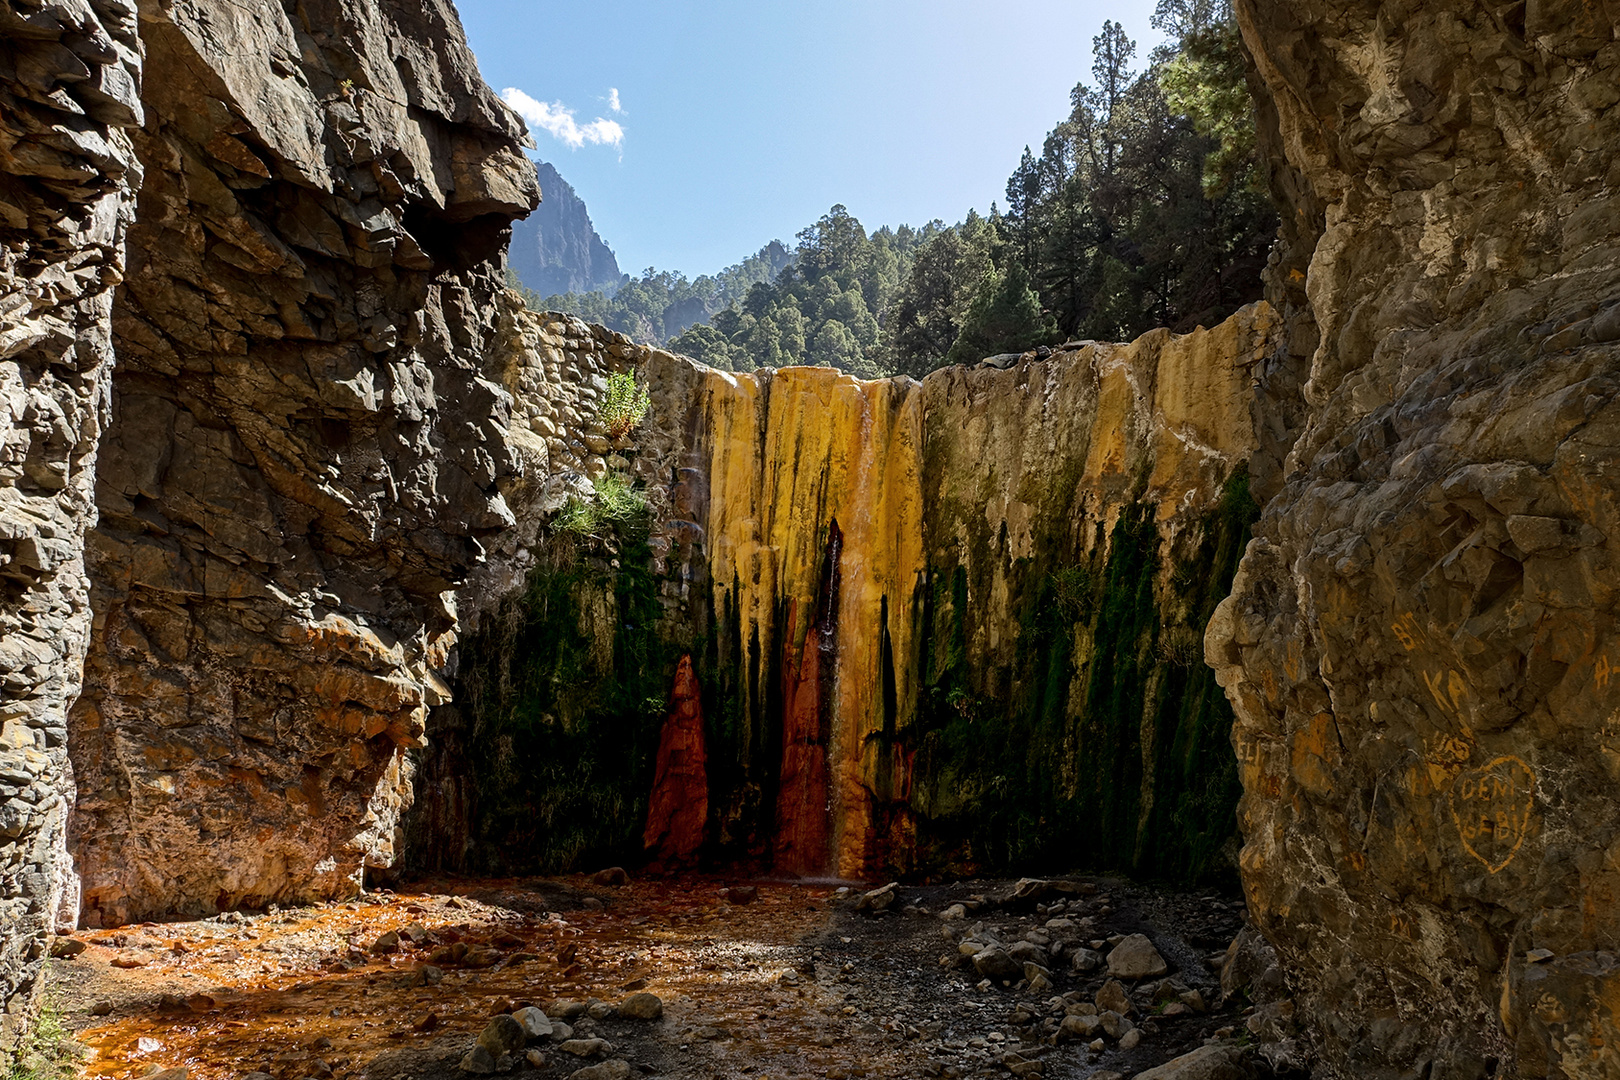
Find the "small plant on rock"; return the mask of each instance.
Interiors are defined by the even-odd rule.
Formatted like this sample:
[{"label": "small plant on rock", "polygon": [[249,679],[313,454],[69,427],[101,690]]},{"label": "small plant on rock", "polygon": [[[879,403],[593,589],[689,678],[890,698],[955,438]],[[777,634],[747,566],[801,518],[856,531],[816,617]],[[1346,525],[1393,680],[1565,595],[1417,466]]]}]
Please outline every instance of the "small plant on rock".
[{"label": "small plant on rock", "polygon": [[1203,636],[1196,628],[1187,626],[1174,626],[1166,629],[1157,646],[1157,654],[1162,661],[1177,666],[1191,668],[1199,665],[1204,661]]},{"label": "small plant on rock", "polygon": [[628,477],[619,473],[609,473],[594,483],[596,498],[604,521],[616,523],[627,522],[647,512],[649,504],[644,493],[634,487]]},{"label": "small plant on rock", "polygon": [[633,372],[609,374],[607,390],[600,412],[600,418],[610,438],[617,439],[625,437],[644,420],[650,406],[650,395],[647,388],[638,384]]},{"label": "small plant on rock", "polygon": [[554,528],[560,532],[569,533],[583,536],[593,534],[601,523],[599,509],[593,499],[582,499],[578,497],[571,497],[558,513],[552,523]]},{"label": "small plant on rock", "polygon": [[609,473],[593,483],[594,492],[591,498],[571,498],[554,519],[553,526],[556,530],[582,536],[596,534],[602,527],[627,523],[647,513],[648,503],[645,494],[634,487],[628,477],[619,473]]},{"label": "small plant on rock", "polygon": [[1053,597],[1059,608],[1068,619],[1075,621],[1088,617],[1092,609],[1096,583],[1094,574],[1088,566],[1075,565],[1058,569],[1052,572],[1049,579]]},{"label": "small plant on rock", "polygon": [[0,1050],[0,1080],[70,1080],[79,1073],[78,1064],[83,1055],[83,1049],[71,1036],[63,1024],[60,1011],[54,1002],[46,1002],[33,1025],[10,1055]]}]

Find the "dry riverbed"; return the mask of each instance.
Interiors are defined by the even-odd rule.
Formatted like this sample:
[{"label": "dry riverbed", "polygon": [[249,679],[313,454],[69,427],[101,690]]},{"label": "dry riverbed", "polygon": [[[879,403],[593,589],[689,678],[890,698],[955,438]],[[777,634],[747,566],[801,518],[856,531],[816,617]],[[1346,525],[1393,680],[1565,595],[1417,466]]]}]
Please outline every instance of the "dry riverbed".
[{"label": "dry riverbed", "polygon": [[[616,885],[572,879],[433,882],[352,902],[77,933],[56,940],[53,979],[58,1006],[86,1050],[86,1077],[125,1080],[183,1067],[191,1080],[234,1080],[259,1072],[274,1080],[466,1078],[464,1067],[504,1066],[536,1080],[612,1078],[1038,1076],[1047,1078],[1128,1077],[1207,1044],[1235,1046],[1247,1041],[1242,999],[1221,1005],[1218,962],[1243,922],[1241,900],[1209,894],[1177,894],[1094,878],[1038,884],[984,881],[894,890],[862,903],[863,890],[816,884],[692,877]],[[546,1013],[525,1045],[508,1045],[506,1062],[472,1053],[492,1018],[530,1006]],[[636,993],[657,996],[661,1017],[631,1020],[616,1008]]]}]

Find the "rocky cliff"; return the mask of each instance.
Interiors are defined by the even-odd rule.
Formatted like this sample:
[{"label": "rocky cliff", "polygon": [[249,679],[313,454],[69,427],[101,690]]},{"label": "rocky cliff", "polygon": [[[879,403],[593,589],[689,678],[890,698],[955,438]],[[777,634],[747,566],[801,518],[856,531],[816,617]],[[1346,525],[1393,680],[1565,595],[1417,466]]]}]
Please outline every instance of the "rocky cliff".
[{"label": "rocky cliff", "polygon": [[141,123],[140,50],[133,2],[0,5],[0,929],[0,1049],[10,1044],[25,1024],[39,990],[38,969],[60,911],[70,925],[77,913],[77,896],[63,845],[74,789],[67,759],[67,709],[77,695],[91,620],[83,555],[85,532],[95,519],[93,488],[98,442],[107,420],[113,353],[110,319],[114,289],[122,278],[123,243],[141,173],[128,132]]},{"label": "rocky cliff", "polygon": [[[1323,1076],[1612,1078],[1620,997],[1620,630],[1615,621],[1620,448],[1620,169],[1615,156],[1620,59],[1614,4],[1238,0],[1277,189],[1289,210],[1271,269],[1272,299],[1214,328],[873,383],[814,368],[728,376],[560,316],[528,314],[501,287],[509,227],[538,197],[517,122],[482,85],[447,2],[7,0],[0,13],[0,1046],[27,1018],[49,929],[346,894],[396,857],[416,763],[428,782],[407,824],[414,863],[480,870],[554,869],[598,857],[745,861],[796,874],[932,873],[1064,864],[1200,879],[1228,873],[1237,794],[1249,908],[1280,957]],[[651,416],[629,436],[602,423],[610,374],[629,370],[651,390]],[[1289,1012],[1273,1001],[1252,1022],[1263,1035]]]},{"label": "rocky cliff", "polygon": [[[1221,872],[1237,784],[1227,745],[1230,712],[1198,654],[1202,626],[1230,581],[1252,512],[1242,466],[1256,446],[1249,407],[1252,372],[1276,347],[1277,317],[1262,304],[1209,331],[1029,356],[1011,369],[945,369],[924,380],[859,381],[829,369],[791,368],[732,377],[556,315],[503,314],[504,385],[518,403],[511,430],[525,460],[524,479],[506,490],[519,527],[499,539],[465,602],[492,612],[460,652],[455,701],[434,711],[411,860],[480,871],[557,868],[589,858],[708,858],[753,859],[796,874],[853,876],[1051,863],[1109,865],[1196,878]],[[607,374],[634,369],[651,392],[651,414],[636,434],[614,442],[599,420]],[[627,482],[645,493],[646,513],[569,532],[570,512]],[[707,820],[674,826],[675,810],[703,790]]]},{"label": "rocky cliff", "polygon": [[552,165],[541,161],[536,166],[544,200],[539,210],[514,226],[509,262],[524,286],[542,297],[599,290],[611,294],[618,290],[622,276],[614,253],[597,234],[585,203]]},{"label": "rocky cliff", "polygon": [[1252,912],[1281,953],[1328,1075],[1364,1077],[1614,1077],[1620,981],[1619,683],[1615,580],[1620,548],[1620,245],[1617,10],[1612,3],[1291,3],[1239,0],[1238,18],[1268,94],[1267,133],[1297,213],[1275,288],[1304,305],[1295,370],[1279,369],[1260,408],[1289,428],[1276,490],[1205,644],[1239,716],[1234,738],[1243,776],[1243,874]]},{"label": "rocky cliff", "polygon": [[446,693],[436,675],[457,626],[453,589],[482,554],[478,537],[511,524],[497,485],[515,466],[503,438],[509,398],[482,374],[486,312],[500,288],[509,222],[536,203],[535,174],[520,152],[521,125],[480,81],[449,3],[260,2],[242,5],[149,4],[139,24],[149,71],[135,148],[145,175],[113,322],[118,358],[112,421],[103,437],[95,496],[102,518],[89,544],[96,634],[70,724],[69,747],[81,789],[71,837],[90,925],[353,892],[365,867],[390,861],[396,819],[411,790],[404,750],[420,741],[426,710]]}]

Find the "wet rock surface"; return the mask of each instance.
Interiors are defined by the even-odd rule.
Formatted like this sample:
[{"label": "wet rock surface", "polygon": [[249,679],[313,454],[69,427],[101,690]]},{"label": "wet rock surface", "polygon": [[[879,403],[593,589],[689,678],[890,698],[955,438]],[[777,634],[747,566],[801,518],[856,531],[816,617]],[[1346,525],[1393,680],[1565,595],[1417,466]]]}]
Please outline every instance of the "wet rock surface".
[{"label": "wet rock surface", "polygon": [[[1096,864],[1189,881],[1231,870],[1236,775],[1228,740],[1229,706],[1199,657],[1202,629],[1237,565],[1253,510],[1243,468],[1256,443],[1249,403],[1251,377],[1277,347],[1277,314],[1259,303],[1206,330],[1023,354],[1011,368],[946,368],[926,378],[862,381],[825,367],[720,373],[561,314],[526,312],[505,304],[494,337],[522,476],[504,490],[517,524],[494,538],[459,601],[478,632],[460,645],[454,699],[431,712],[420,799],[406,826],[413,863],[463,873],[541,872],[635,849],[668,868],[711,857],[801,874],[987,873],[1009,858],[1034,866],[1068,859],[1063,836],[1089,831]],[[557,526],[559,511],[591,501],[595,484],[634,484],[647,503],[646,520],[573,534]],[[651,411],[629,435],[613,439],[600,417],[610,378],[631,374],[647,388]],[[1028,813],[1049,822],[1041,831],[1016,825]],[[990,722],[1006,735],[987,743],[977,734]]]},{"label": "wet rock surface", "polygon": [[1291,363],[1267,372],[1259,406],[1289,431],[1278,483],[1227,602],[1210,625],[1206,650],[1239,714],[1234,739],[1243,775],[1243,879],[1257,924],[1275,945],[1316,1041],[1324,1075],[1354,1077],[1614,1076],[1620,840],[1616,572],[1620,551],[1620,307],[1617,12],[1612,4],[1447,2],[1416,5],[1240,0],[1237,15],[1274,110],[1267,127],[1280,181],[1297,209],[1273,289],[1293,304]]},{"label": "wet rock surface", "polygon": [[[1015,882],[982,881],[898,890],[897,906],[883,913],[856,909],[857,890],[759,881],[756,904],[737,910],[717,895],[736,881],[686,879],[602,889],[583,877],[559,881],[458,883],[455,890],[368,897],[359,902],[74,935],[88,946],[80,956],[52,963],[70,1023],[92,1051],[86,1075],[117,1079],[153,1066],[186,1067],[194,1080],[261,1072],[279,1080],[325,1075],[443,1077],[521,1072],[543,1077],[650,1075],[696,1078],[743,1073],[780,1077],[1129,1076],[1206,1047],[1237,1071],[1207,1073],[1225,1080],[1262,1075],[1248,1043],[1247,996],[1220,1003],[1220,968],[1243,919],[1242,903],[1221,895],[1165,893],[1112,881],[1055,881],[1014,902]],[[1168,976],[1128,982],[1067,969],[1066,957],[1092,945],[1104,955],[1142,933],[1169,962]],[[969,939],[1037,951],[1051,962],[1051,986],[1036,986],[1020,969],[1003,982],[983,980],[959,947]],[[413,926],[422,928],[420,942],[402,935],[401,951],[380,956],[365,947],[378,936]],[[423,980],[427,959],[443,949],[443,980]],[[481,949],[497,954],[490,967],[471,967],[467,959]],[[965,918],[940,918],[958,904]]]}]

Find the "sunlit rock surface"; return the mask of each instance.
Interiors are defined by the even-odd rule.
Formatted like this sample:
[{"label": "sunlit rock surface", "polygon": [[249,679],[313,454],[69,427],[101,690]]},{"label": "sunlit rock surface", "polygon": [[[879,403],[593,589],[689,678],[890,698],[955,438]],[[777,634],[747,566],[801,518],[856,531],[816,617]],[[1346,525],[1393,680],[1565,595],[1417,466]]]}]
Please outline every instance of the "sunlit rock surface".
[{"label": "sunlit rock surface", "polygon": [[118,353],[112,425],[103,438],[96,495],[102,520],[89,545],[97,632],[68,738],[80,795],[71,831],[88,925],[353,893],[364,867],[392,861],[396,820],[411,791],[405,749],[419,743],[427,709],[448,692],[436,675],[458,625],[452,591],[482,555],[476,538],[511,523],[497,484],[515,468],[503,434],[510,399],[481,369],[510,220],[537,202],[533,167],[520,154],[521,125],[482,83],[449,3],[146,4],[139,23],[149,71],[136,149],[145,174],[113,322]]},{"label": "sunlit rock surface", "polygon": [[1241,0],[1237,14],[1276,113],[1270,137],[1284,178],[1297,185],[1301,237],[1291,263],[1320,333],[1306,348],[1297,401],[1267,412],[1301,417],[1280,483],[1206,643],[1240,718],[1234,739],[1243,774],[1243,875],[1253,915],[1280,951],[1329,1075],[1363,1077],[1614,1077],[1620,985],[1620,787],[1620,637],[1614,620],[1620,533],[1620,245],[1617,9],[1601,3],[1287,3]]},{"label": "sunlit rock surface", "polygon": [[[499,332],[523,473],[505,491],[518,525],[499,538],[463,598],[482,628],[460,651],[455,702],[435,709],[410,860],[459,869],[513,870],[638,855],[677,666],[690,655],[708,738],[705,854],[807,875],[958,869],[1060,860],[1198,877],[1229,867],[1235,776],[1228,745],[1230,712],[1199,656],[1203,625],[1229,583],[1252,511],[1242,467],[1256,446],[1250,410],[1252,372],[1275,350],[1278,318],[1261,304],[1212,329],[1180,337],[1157,331],[1130,345],[1084,345],[1005,370],[951,368],[926,379],[863,382],[830,369],[791,368],[739,376],[713,371],[567,318],[507,310]],[[651,525],[600,541],[558,537],[554,514],[615,471],[644,485]],[[637,433],[614,444],[598,418],[608,372],[635,370],[651,390],[651,413]]]},{"label": "sunlit rock surface", "polygon": [[98,4],[0,5],[0,1052],[25,1029],[40,989],[39,969],[60,912],[70,924],[79,903],[63,846],[74,788],[67,758],[67,709],[78,693],[90,622],[83,554],[85,533],[95,520],[93,489],[98,442],[107,420],[113,353],[109,316],[123,266],[123,242],[140,176],[128,131],[141,123],[140,52],[134,4],[110,0]]}]

